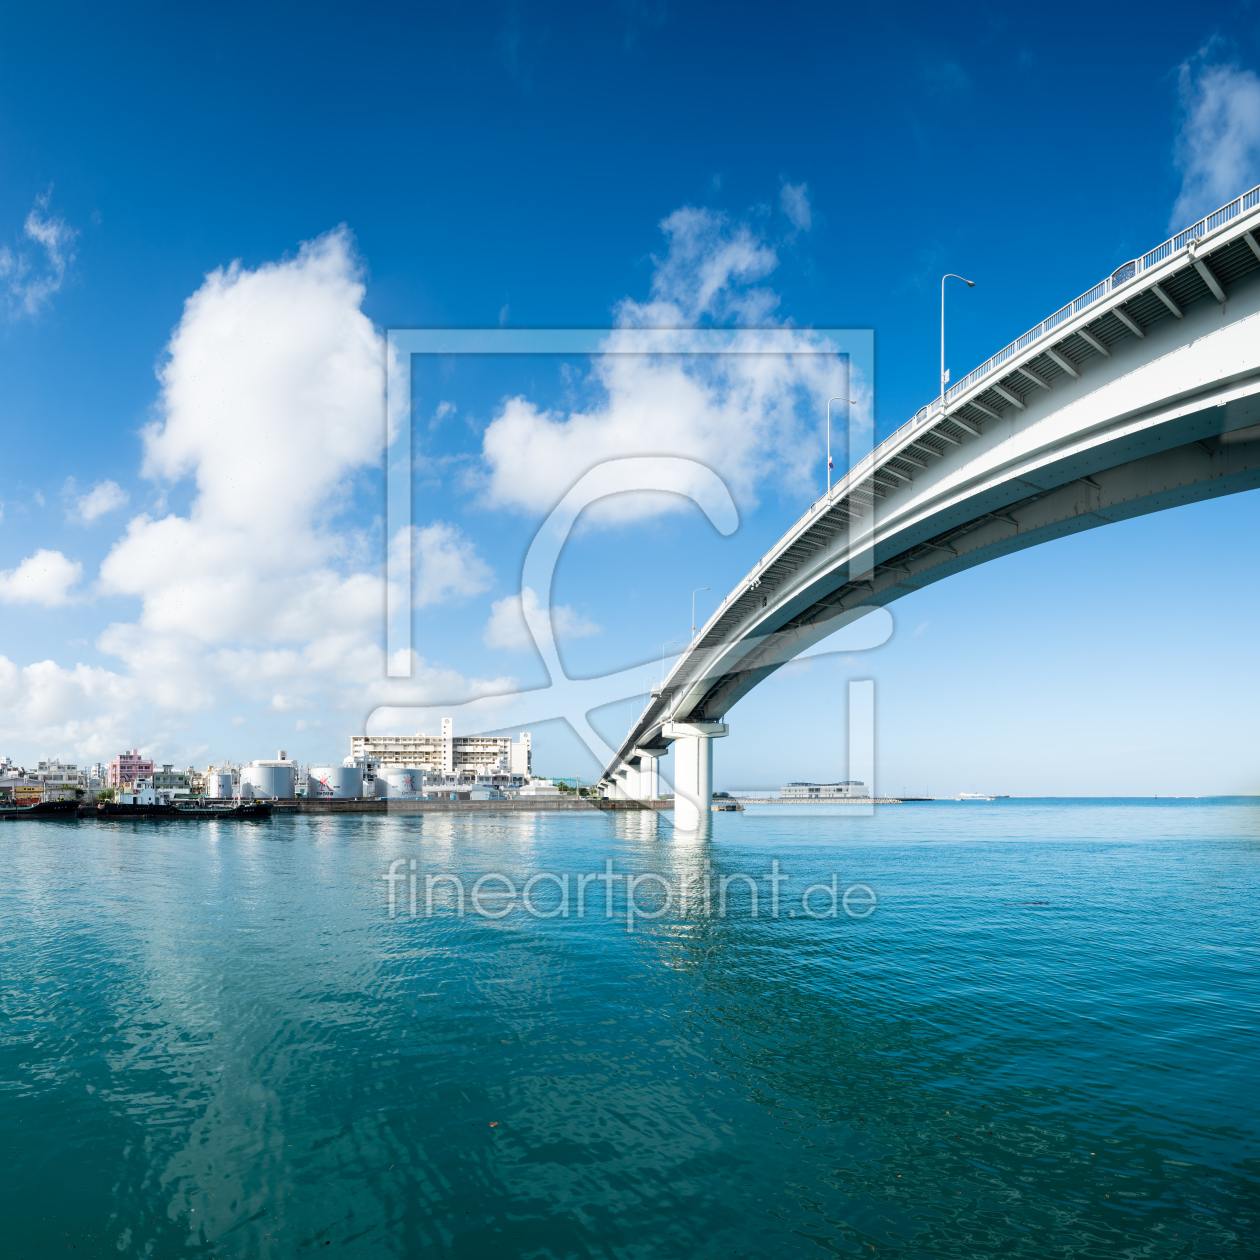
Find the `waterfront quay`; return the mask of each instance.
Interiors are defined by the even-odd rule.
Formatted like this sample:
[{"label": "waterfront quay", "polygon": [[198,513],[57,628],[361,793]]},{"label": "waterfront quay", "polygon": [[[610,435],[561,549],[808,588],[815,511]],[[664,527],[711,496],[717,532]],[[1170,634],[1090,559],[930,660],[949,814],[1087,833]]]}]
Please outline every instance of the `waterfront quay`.
[{"label": "waterfront quay", "polygon": [[628,812],[673,810],[673,800],[606,799],[565,794],[561,796],[519,797],[483,800],[419,799],[305,799],[297,801],[271,803],[274,815],[321,814],[358,815],[370,814],[548,812]]}]

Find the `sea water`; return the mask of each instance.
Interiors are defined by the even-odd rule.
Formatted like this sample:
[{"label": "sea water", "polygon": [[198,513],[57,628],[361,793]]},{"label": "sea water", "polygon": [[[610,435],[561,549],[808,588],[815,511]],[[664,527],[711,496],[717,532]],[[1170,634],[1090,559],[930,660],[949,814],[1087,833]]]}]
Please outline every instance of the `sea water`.
[{"label": "sea water", "polygon": [[1260,888],[1260,802],[1233,799],[943,802],[877,808],[764,806],[714,816],[710,837],[676,835],[668,815],[615,813],[275,818],[266,822],[0,822],[5,877],[0,895],[0,1207],[5,1255],[598,1257],[979,1256],[1241,1256],[1257,1254],[1257,893]]}]

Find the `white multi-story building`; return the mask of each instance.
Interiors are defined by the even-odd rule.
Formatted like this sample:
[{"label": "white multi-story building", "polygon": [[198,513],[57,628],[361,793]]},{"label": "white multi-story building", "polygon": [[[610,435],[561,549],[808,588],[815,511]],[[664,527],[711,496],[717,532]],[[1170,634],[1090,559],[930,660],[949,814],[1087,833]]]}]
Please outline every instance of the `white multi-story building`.
[{"label": "white multi-story building", "polygon": [[428,782],[506,786],[528,782],[531,772],[531,735],[524,731],[516,742],[505,736],[474,735],[456,736],[453,730],[453,718],[443,718],[441,735],[401,735],[351,736],[351,762],[366,767],[376,764],[383,772],[392,767],[421,769]]},{"label": "white multi-story building", "polygon": [[51,789],[60,789],[72,791],[85,786],[85,781],[76,764],[62,762],[56,758],[51,759],[41,759],[33,776],[45,784]]},{"label": "white multi-story building", "polygon": [[160,770],[156,768],[150,780],[150,784],[155,790],[173,795],[192,795],[191,770],[177,771],[172,764],[168,763],[162,766]]},{"label": "white multi-story building", "polygon": [[863,798],[870,795],[862,781],[840,781],[835,783],[819,784],[804,782],[793,782],[780,788],[780,798],[786,800],[818,800]]}]

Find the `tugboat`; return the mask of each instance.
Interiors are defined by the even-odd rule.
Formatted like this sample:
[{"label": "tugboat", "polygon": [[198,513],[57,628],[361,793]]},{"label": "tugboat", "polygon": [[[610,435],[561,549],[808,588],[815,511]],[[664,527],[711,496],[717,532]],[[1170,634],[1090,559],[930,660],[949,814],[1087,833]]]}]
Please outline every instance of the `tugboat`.
[{"label": "tugboat", "polygon": [[63,820],[76,818],[78,805],[74,798],[55,800],[42,800],[29,805],[0,807],[0,819],[11,821],[26,819]]}]

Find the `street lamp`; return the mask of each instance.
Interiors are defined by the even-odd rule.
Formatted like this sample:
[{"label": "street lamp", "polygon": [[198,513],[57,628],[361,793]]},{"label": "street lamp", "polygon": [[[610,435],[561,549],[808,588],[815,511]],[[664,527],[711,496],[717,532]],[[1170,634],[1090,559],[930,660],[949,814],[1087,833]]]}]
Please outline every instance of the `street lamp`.
[{"label": "street lamp", "polygon": [[941,415],[944,416],[945,406],[945,387],[948,382],[948,372],[945,366],[945,280],[949,278],[957,278],[964,281],[968,286],[974,288],[976,283],[954,273],[947,273],[941,279],[941,310],[940,333],[940,381],[941,385],[940,402]]},{"label": "street lamp", "polygon": [[831,486],[831,474],[833,466],[830,443],[830,407],[832,402],[837,401],[844,401],[850,404],[855,404],[856,400],[851,399],[839,396],[828,399],[827,408],[827,464],[828,472],[827,476],[828,492],[830,492]]},{"label": "street lamp", "polygon": [[705,587],[703,588],[696,588],[692,593],[692,639],[694,640],[697,630],[695,623],[695,594],[702,590],[708,591],[712,588]]},{"label": "street lamp", "polygon": [[663,689],[664,675],[664,666],[665,648],[671,644],[675,644],[677,641],[676,639],[667,641],[663,644],[662,649],[661,678],[661,684]]}]

